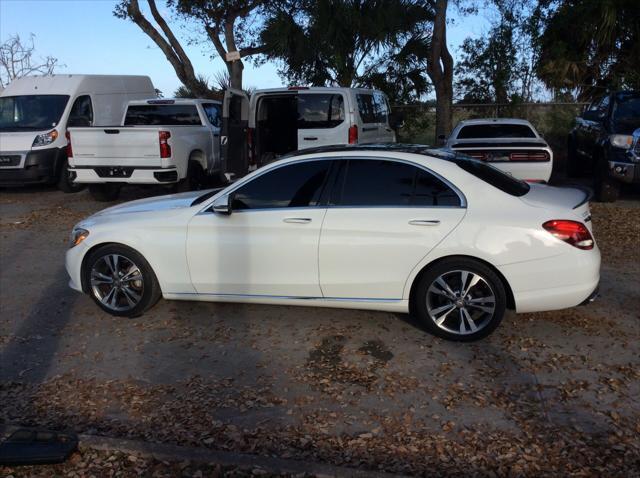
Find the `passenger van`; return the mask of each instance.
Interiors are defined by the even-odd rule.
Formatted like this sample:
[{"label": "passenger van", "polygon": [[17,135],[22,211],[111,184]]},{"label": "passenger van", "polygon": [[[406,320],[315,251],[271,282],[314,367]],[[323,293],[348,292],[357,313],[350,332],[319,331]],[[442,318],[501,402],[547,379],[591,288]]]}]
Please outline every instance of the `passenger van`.
[{"label": "passenger van", "polygon": [[52,75],[24,77],[13,81],[0,93],[0,186],[46,183],[57,184],[60,189],[66,192],[78,191],[83,185],[74,184],[68,172],[66,128],[73,126],[107,126],[119,124],[126,106],[130,100],[153,98],[157,95],[150,78],[146,76],[92,75]]},{"label": "passenger van", "polygon": [[242,90],[226,89],[223,101],[223,122],[221,140],[224,169],[235,176],[242,176],[251,170],[268,163],[287,153],[313,147],[347,144],[386,143],[396,141],[394,128],[398,126],[391,115],[388,100],[385,94],[377,90],[339,87],[291,87],[273,89],[257,90],[250,97]]}]

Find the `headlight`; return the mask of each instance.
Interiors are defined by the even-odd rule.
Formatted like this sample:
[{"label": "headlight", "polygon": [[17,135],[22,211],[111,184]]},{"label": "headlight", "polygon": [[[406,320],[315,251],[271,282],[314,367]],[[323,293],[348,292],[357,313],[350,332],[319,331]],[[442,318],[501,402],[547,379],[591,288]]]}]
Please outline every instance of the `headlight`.
[{"label": "headlight", "polygon": [[38,134],[33,142],[32,147],[38,147],[45,146],[50,144],[56,140],[58,136],[58,132],[54,129],[46,133]]},{"label": "headlight", "polygon": [[612,146],[623,149],[630,149],[633,142],[633,136],[629,135],[621,135],[616,134],[608,136]]},{"label": "headlight", "polygon": [[89,231],[85,229],[79,228],[75,228],[72,230],[71,237],[71,247],[73,247],[79,244],[87,238],[89,234]]}]

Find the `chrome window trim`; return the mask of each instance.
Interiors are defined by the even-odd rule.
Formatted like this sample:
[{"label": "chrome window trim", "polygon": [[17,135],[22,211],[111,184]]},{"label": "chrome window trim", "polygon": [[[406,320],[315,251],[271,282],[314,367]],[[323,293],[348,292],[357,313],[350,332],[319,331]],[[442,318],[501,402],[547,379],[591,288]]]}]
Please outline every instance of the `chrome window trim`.
[{"label": "chrome window trim", "polygon": [[[360,208],[381,209],[404,208],[439,209],[443,208],[464,209],[468,207],[466,197],[460,189],[443,176],[423,165],[409,160],[398,158],[367,156],[333,156],[329,157],[318,157],[295,160],[273,167],[267,169],[253,177],[248,181],[243,181],[236,185],[230,186],[230,190],[224,190],[224,195],[231,194],[241,187],[262,176],[268,173],[289,165],[296,164],[300,162],[323,161],[347,161],[352,159],[365,160],[389,161],[407,164],[421,169],[441,180],[456,193],[460,201],[460,206],[430,206],[410,205],[402,206],[398,205],[348,206],[336,206],[332,205],[320,206],[314,206],[290,208],[287,207],[277,208],[249,209],[233,211],[233,213],[262,211],[273,210],[285,210],[289,211],[298,210],[340,208]],[[212,212],[210,210],[213,202],[213,198],[199,213]]]}]

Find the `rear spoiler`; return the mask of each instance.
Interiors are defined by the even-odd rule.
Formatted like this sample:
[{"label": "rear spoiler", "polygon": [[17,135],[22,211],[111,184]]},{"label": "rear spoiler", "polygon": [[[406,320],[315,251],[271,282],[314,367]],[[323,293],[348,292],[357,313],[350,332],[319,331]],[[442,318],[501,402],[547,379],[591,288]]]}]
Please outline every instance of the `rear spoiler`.
[{"label": "rear spoiler", "polygon": [[576,209],[588,202],[592,199],[594,194],[592,189],[584,186],[578,185],[574,186],[571,186],[572,188],[577,189],[583,192],[584,193],[584,197],[581,202],[580,202],[573,207],[573,209]]}]

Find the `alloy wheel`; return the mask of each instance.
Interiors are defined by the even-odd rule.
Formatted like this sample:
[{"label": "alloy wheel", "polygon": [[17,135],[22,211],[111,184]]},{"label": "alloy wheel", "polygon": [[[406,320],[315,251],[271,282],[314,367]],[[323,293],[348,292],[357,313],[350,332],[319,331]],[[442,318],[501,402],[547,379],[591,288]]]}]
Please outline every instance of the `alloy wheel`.
[{"label": "alloy wheel", "polygon": [[431,319],[438,327],[447,332],[459,335],[466,335],[479,332],[490,323],[494,315],[496,307],[496,301],[495,294],[488,281],[477,273],[465,270],[457,270],[444,273],[437,277],[431,284],[427,290],[426,299],[427,310]]},{"label": "alloy wheel", "polygon": [[139,304],[144,292],[144,280],[139,267],[130,259],[120,254],[112,253],[100,257],[93,265],[90,275],[91,287],[94,297],[106,307],[114,311],[123,312],[131,310]]}]

